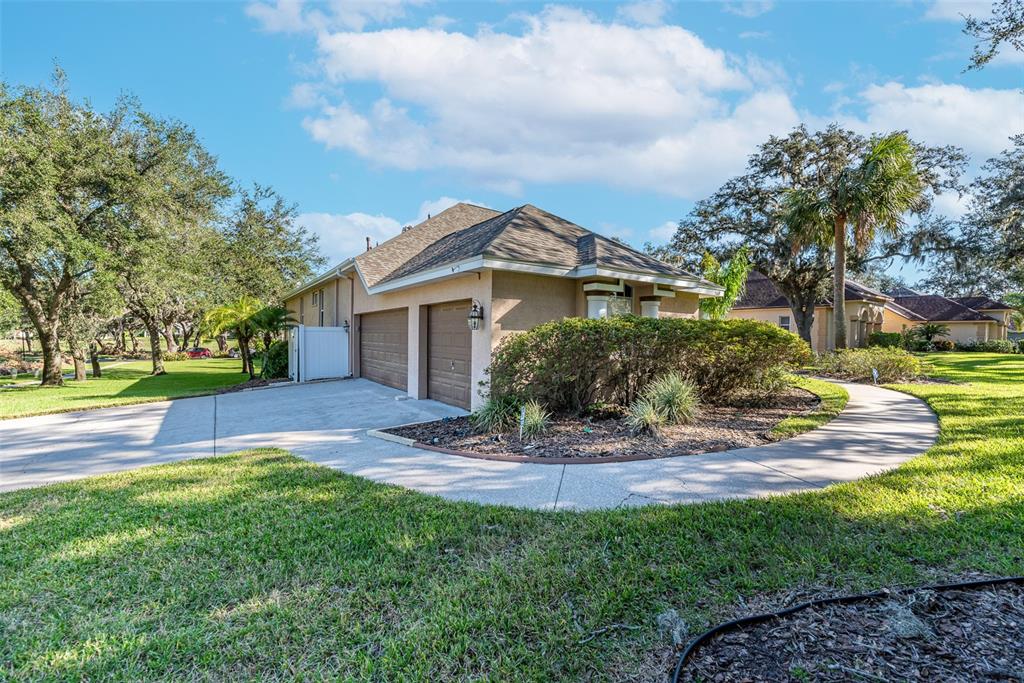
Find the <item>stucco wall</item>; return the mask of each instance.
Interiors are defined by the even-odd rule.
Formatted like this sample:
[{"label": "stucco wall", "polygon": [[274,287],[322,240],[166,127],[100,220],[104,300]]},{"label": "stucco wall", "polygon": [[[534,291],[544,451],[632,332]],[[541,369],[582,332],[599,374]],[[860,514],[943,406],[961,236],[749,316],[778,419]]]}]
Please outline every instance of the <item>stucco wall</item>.
[{"label": "stucco wall", "polygon": [[699,303],[699,298],[697,294],[690,293],[676,292],[675,297],[666,297],[661,299],[659,311],[659,317],[679,317],[694,318],[698,317]]},{"label": "stucco wall", "polygon": [[525,331],[541,323],[577,315],[577,290],[582,291],[580,284],[575,280],[504,271],[494,271],[492,277],[492,345],[496,346],[503,337],[513,332]]},{"label": "stucco wall", "polygon": [[[976,341],[1003,338],[1000,334],[1005,335],[1005,328],[1001,329],[996,321],[989,323],[973,321],[969,322],[949,322],[945,323],[950,329],[950,333],[936,338],[939,339],[947,339],[959,344],[966,344]],[[922,323],[918,321],[912,321],[890,310],[886,310],[883,331],[890,332],[901,332],[905,329],[910,329]]]},{"label": "stucco wall", "polygon": [[[823,353],[833,348],[832,308],[825,306],[820,306],[815,309],[811,330],[811,348],[818,353]],[[729,314],[729,318],[751,319],[778,325],[780,316],[789,316],[790,324],[790,331],[799,336],[799,330],[794,316],[791,309],[786,308],[734,309]]]},{"label": "stucco wall", "polygon": [[286,301],[285,305],[297,321],[307,326],[314,327],[319,326],[319,303],[313,305],[313,293],[322,291],[324,300],[324,326],[340,326],[343,321],[351,317],[350,308],[350,297],[349,282],[347,278],[339,277],[322,283],[316,287]]}]

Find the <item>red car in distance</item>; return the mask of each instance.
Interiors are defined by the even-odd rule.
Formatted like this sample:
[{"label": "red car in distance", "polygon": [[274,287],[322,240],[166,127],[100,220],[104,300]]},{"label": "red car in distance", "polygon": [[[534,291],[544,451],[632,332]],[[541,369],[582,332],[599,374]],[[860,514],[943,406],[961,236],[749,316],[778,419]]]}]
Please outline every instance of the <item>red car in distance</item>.
[{"label": "red car in distance", "polygon": [[211,358],[212,356],[210,349],[203,347],[197,347],[186,350],[189,358],[190,359],[196,359]]}]

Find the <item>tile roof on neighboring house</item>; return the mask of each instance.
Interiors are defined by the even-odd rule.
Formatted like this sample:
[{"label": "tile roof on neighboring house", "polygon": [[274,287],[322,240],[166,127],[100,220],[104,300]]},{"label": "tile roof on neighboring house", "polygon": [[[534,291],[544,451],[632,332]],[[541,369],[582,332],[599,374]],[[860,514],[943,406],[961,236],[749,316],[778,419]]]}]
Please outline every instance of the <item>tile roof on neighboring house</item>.
[{"label": "tile roof on neighboring house", "polygon": [[1013,307],[1001,301],[995,300],[985,296],[970,296],[966,297],[950,297],[951,300],[978,311],[995,310],[1013,310]]},{"label": "tile roof on neighboring house", "polygon": [[[377,282],[382,284],[424,273],[444,266],[482,257],[573,269],[588,266],[656,274],[698,280],[695,276],[617,242],[596,234],[569,221],[527,204],[440,237],[407,260]],[[363,256],[372,257],[372,251]]]},{"label": "tile roof on neighboring house", "polygon": [[919,295],[894,298],[894,303],[913,312],[927,321],[940,322],[968,322],[972,321],[985,322],[991,322],[995,319],[956,301],[939,295]]},{"label": "tile roof on neighboring house", "polygon": [[458,203],[447,209],[410,228],[381,244],[355,257],[355,262],[367,286],[372,287],[385,279],[409,260],[410,256],[419,253],[445,236],[499,215],[499,211],[466,203]]},{"label": "tile roof on neighboring house", "polygon": [[890,290],[886,291],[885,294],[893,298],[907,296],[919,296],[920,293],[908,287],[903,286]]},{"label": "tile roof on neighboring house", "polygon": [[[748,277],[744,294],[733,307],[737,309],[766,308],[789,308],[789,302],[772,281],[760,272],[752,271]],[[857,282],[847,279],[845,290],[845,301],[886,300],[887,296]],[[818,305],[829,306],[833,303],[831,297],[827,296],[818,301]]]}]

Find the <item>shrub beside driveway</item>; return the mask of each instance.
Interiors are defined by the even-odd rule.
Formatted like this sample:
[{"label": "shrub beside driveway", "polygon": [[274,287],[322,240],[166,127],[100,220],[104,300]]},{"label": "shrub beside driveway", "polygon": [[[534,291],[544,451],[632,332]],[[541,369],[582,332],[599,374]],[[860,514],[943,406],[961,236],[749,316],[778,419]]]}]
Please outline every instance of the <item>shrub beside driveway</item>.
[{"label": "shrub beside driveway", "polygon": [[763,500],[569,514],[536,512],[453,503],[341,474],[277,451],[259,451],[157,467],[0,496],[0,679],[335,678],[391,680],[590,680],[662,679],[673,663],[672,637],[657,626],[658,616],[676,610],[690,633],[751,608],[778,606],[793,595],[865,591],[895,584],[929,583],[966,574],[1024,574],[1024,432],[1024,357],[941,353],[929,359],[943,376],[968,384],[916,384],[898,388],[926,399],[942,418],[942,436],[931,452],[883,475],[817,492]]}]

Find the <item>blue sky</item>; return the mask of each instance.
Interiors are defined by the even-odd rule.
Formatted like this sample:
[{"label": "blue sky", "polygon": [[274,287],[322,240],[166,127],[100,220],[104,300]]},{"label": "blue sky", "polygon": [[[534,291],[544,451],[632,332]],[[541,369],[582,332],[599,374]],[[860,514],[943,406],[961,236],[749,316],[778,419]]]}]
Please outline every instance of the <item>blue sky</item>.
[{"label": "blue sky", "polygon": [[[242,183],[267,183],[298,204],[304,223],[322,235],[323,250],[333,261],[361,250],[366,234],[379,241],[459,198],[502,209],[530,202],[594,230],[636,243],[665,240],[673,223],[742,166],[757,143],[802,121],[815,128],[834,120],[864,132],[908,129],[916,140],[964,146],[978,165],[1004,148],[1007,136],[1024,130],[1024,59],[1007,54],[982,71],[962,73],[972,47],[959,14],[988,12],[988,2],[661,2],[548,4],[411,2],[21,2],[4,0],[0,52],[4,81],[13,85],[45,83],[55,62],[67,70],[73,94],[106,109],[123,90],[137,95],[147,110],[191,124],[228,173]],[[939,203],[943,211],[956,214],[963,204],[952,197]]]}]

